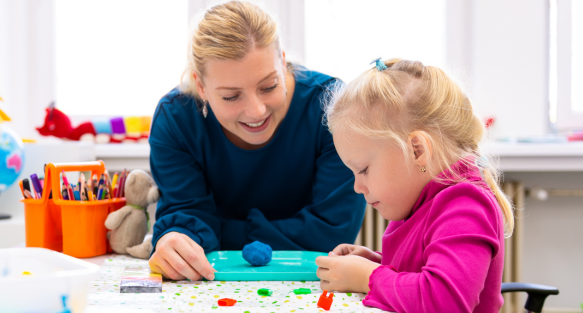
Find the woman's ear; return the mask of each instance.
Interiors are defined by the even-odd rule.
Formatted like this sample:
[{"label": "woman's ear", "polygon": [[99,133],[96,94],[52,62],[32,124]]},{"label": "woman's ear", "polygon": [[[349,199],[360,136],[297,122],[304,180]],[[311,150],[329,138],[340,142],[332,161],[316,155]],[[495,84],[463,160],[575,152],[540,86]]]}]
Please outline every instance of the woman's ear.
[{"label": "woman's ear", "polygon": [[204,101],[208,101],[208,100],[205,94],[204,87],[201,77],[198,73],[194,72],[192,74],[194,78],[197,91],[199,95]]},{"label": "woman's ear", "polygon": [[282,62],[283,70],[284,78],[287,72],[286,56],[285,51],[282,50]]},{"label": "woman's ear", "polygon": [[428,164],[431,154],[431,149],[429,137],[427,133],[420,131],[413,131],[409,136],[408,143],[413,153],[412,157],[414,158],[414,163],[424,168]]}]

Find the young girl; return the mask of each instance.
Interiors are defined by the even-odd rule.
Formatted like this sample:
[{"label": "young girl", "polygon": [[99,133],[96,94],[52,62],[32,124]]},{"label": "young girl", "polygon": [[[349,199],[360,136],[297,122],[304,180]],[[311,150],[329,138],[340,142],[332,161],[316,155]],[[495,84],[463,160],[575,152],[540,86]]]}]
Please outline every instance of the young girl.
[{"label": "young girl", "polygon": [[484,131],[482,123],[474,114],[469,99],[451,79],[439,69],[418,62],[394,59],[387,61],[377,61],[376,67],[367,71],[336,94],[326,109],[327,120],[337,150],[342,160],[355,174],[354,190],[364,195],[367,201],[390,223],[383,237],[382,253],[373,251],[361,246],[346,244],[339,245],[326,257],[319,257],[316,261],[322,289],[344,292],[367,292],[363,304],[397,312],[498,312],[503,304],[501,293],[505,236],[510,236],[514,225],[511,205],[497,184],[498,174],[484,159],[478,147]]}]

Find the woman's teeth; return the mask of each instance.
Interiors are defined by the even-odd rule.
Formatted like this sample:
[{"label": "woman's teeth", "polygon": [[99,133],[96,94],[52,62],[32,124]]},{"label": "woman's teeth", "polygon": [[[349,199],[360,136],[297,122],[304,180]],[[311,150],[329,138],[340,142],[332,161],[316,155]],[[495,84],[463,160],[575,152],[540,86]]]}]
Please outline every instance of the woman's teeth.
[{"label": "woman's teeth", "polygon": [[250,127],[258,127],[264,124],[267,119],[264,120],[258,123],[243,123]]}]

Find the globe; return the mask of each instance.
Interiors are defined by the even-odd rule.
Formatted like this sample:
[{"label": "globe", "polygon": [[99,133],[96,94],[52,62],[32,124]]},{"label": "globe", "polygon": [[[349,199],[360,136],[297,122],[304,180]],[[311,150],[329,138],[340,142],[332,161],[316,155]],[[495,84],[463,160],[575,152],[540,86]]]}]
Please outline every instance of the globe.
[{"label": "globe", "polygon": [[24,145],[21,138],[10,128],[4,124],[0,124],[0,194],[13,184],[17,180],[23,169],[24,161]]}]

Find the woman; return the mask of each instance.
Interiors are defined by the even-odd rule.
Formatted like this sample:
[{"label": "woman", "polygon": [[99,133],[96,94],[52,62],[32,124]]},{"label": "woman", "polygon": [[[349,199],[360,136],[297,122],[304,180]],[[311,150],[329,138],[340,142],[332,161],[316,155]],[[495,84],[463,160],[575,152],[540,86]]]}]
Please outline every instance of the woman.
[{"label": "woman", "polygon": [[247,244],[257,240],[268,244],[275,250],[299,250],[330,251],[341,242],[353,242],[361,225],[365,204],[364,199],[352,190],[353,176],[338,157],[330,134],[322,123],[322,103],[325,89],[336,81],[332,77],[287,64],[279,42],[277,26],[270,16],[256,6],[245,2],[233,1],[210,8],[195,31],[190,44],[185,83],[180,89],[174,89],[161,99],[154,116],[150,137],[152,174],[161,192],[152,241],[154,249],[150,259],[151,268],[169,278],[198,280],[202,277],[214,280],[214,271],[203,253],[215,250],[240,250]]}]

